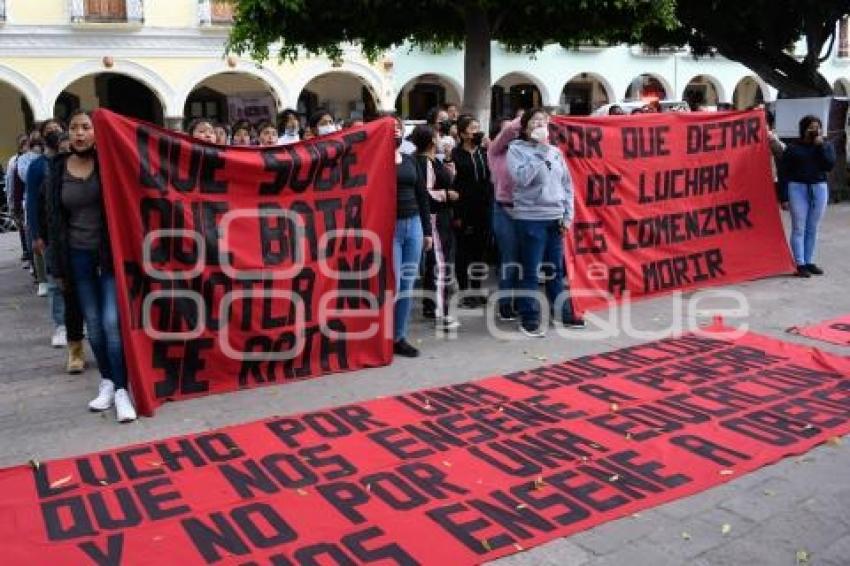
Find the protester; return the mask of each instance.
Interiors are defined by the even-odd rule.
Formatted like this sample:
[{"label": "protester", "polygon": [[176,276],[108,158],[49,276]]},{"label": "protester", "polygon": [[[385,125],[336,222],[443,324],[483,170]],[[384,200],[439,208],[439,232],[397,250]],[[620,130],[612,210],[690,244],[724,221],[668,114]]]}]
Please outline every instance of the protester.
[{"label": "protester", "polygon": [[460,305],[466,308],[477,308],[486,304],[486,297],[481,291],[481,273],[470,274],[470,268],[484,265],[485,250],[490,236],[490,203],[492,196],[492,189],[486,153],[481,144],[483,138],[478,121],[469,115],[462,115],[458,120],[458,130],[462,144],[453,150],[452,157],[456,170],[454,186],[460,197],[455,209],[457,214],[454,220],[454,225],[457,241],[456,264],[456,274],[461,291],[467,292]]},{"label": "protester", "polygon": [[265,121],[258,124],[258,145],[264,147],[274,146],[278,144],[278,132],[277,128],[272,122]]},{"label": "protester", "polygon": [[5,172],[5,188],[8,209],[12,216],[19,234],[21,250],[21,267],[26,270],[30,269],[32,260],[31,252],[27,240],[22,207],[24,184],[17,173],[17,161],[28,149],[28,136],[22,133],[16,140],[17,153],[8,160]]},{"label": "protester", "polygon": [[778,174],[778,165],[786,148],[786,144],[779,137],[775,130],[775,114],[762,108],[765,112],[768,131],[768,143],[771,153],[771,170],[777,197],[778,200],[782,201],[782,191]]},{"label": "protester", "polygon": [[232,132],[231,144],[235,146],[249,146],[253,145],[252,137],[251,130],[252,132],[252,127],[250,123],[246,121],[238,121],[233,125]]},{"label": "protester", "polygon": [[228,145],[230,138],[230,134],[229,127],[224,124],[219,123],[214,125],[214,131],[216,138],[216,143],[220,145]]},{"label": "protester", "polygon": [[450,102],[445,104],[445,110],[448,120],[453,123],[457,123],[459,119],[460,115],[458,105],[452,102]]},{"label": "protester", "polygon": [[21,211],[21,218],[25,228],[27,245],[32,257],[32,271],[37,287],[37,297],[48,297],[49,287],[47,283],[45,263],[43,253],[33,248],[33,240],[31,232],[26,225],[26,206],[27,188],[26,181],[30,165],[42,156],[44,152],[44,142],[39,129],[34,129],[29,133],[28,150],[16,160],[16,166],[17,180],[20,184],[16,185],[15,210]]},{"label": "protester", "polygon": [[315,112],[310,118],[308,124],[312,135],[316,137],[327,135],[337,131],[334,116],[326,110],[321,109]]},{"label": "protester", "polygon": [[813,275],[823,275],[824,271],[814,263],[819,224],[826,210],[829,194],[827,175],[835,165],[836,159],[835,151],[831,143],[824,140],[821,121],[816,117],[808,114],[799,121],[799,141],[788,145],[783,154],[781,165],[785,188],[781,197],[782,207],[786,210],[790,209],[792,226],[789,244],[797,266],[797,276],[807,278]]},{"label": "protester", "polygon": [[439,139],[434,129],[427,125],[417,125],[410,136],[410,141],[416,146],[417,154],[416,158],[420,178],[426,179],[426,188],[429,198],[430,222],[433,241],[433,246],[425,253],[423,289],[429,293],[423,300],[423,316],[428,319],[433,319],[437,328],[441,330],[453,330],[460,326],[459,322],[448,313],[451,295],[451,283],[450,270],[454,262],[454,236],[451,224],[451,203],[457,201],[460,195],[452,189],[453,174],[436,156]]},{"label": "protester", "polygon": [[[551,310],[559,305],[559,298],[565,290],[564,257],[563,237],[574,217],[574,194],[572,181],[561,151],[549,143],[549,121],[547,113],[542,109],[534,109],[525,113],[521,119],[519,139],[510,143],[507,158],[508,171],[514,183],[513,202],[513,216],[519,248],[522,270],[520,284],[522,291],[517,302],[521,319],[520,332],[531,337],[543,337],[546,330],[541,326],[540,303],[531,296],[538,288],[538,275],[545,264],[549,273],[545,287]],[[575,316],[568,297],[560,303],[560,311],[556,316],[565,326],[576,327],[584,326],[583,321]]]},{"label": "protester", "polygon": [[291,109],[286,109],[281,113],[280,126],[280,131],[283,132],[278,139],[278,145],[287,145],[299,142],[301,138],[299,133],[300,127],[300,121],[295,110]]},{"label": "protester", "polygon": [[447,111],[436,106],[430,110],[426,116],[427,123],[438,133],[437,153],[436,158],[443,162],[451,162],[451,153],[456,144],[455,140],[451,133],[453,124]]},{"label": "protester", "polygon": [[494,203],[492,209],[492,226],[500,261],[498,287],[501,295],[498,301],[498,318],[503,321],[511,321],[516,320],[515,304],[513,292],[518,287],[520,274],[519,263],[519,250],[513,218],[513,198],[514,184],[507,167],[507,155],[509,144],[520,136],[521,119],[517,118],[511,121],[504,121],[501,130],[490,145],[487,152],[488,162],[494,186]]},{"label": "protester", "polygon": [[[398,149],[401,144],[404,128],[401,118],[396,118],[395,137],[396,147],[395,158],[397,175],[396,200],[397,198],[396,221],[393,243],[396,297],[394,307],[394,353],[406,357],[418,357],[419,351],[407,341],[408,326],[412,303],[411,295],[418,272],[423,248],[427,251],[432,247],[432,234],[425,179],[421,176],[413,156],[401,153]],[[311,128],[315,127],[311,116]]]},{"label": "protester", "polygon": [[615,104],[615,105],[610,106],[608,112],[609,115],[623,115],[626,113],[625,112],[621,106]]},{"label": "protester", "polygon": [[102,377],[97,397],[88,404],[92,411],[104,411],[115,405],[117,420],[122,423],[135,420],[136,414],[127,389],[127,378],[120,330],[115,281],[108,229],[102,197],[102,187],[95,150],[94,126],[90,114],[78,110],[71,114],[69,125],[71,144],[71,154],[58,156],[52,161],[47,181],[48,195],[47,199],[51,270],[60,285],[67,285],[75,291],[83,313],[89,340]]},{"label": "protester", "polygon": [[[28,237],[35,254],[40,257],[44,257],[46,252],[46,228],[43,217],[44,201],[42,186],[49,162],[58,151],[59,137],[64,128],[56,118],[43,122],[40,128],[40,134],[45,143],[44,153],[36,158],[27,169],[26,180],[25,209]],[[65,318],[65,306],[61,290],[57,287],[51,275],[45,269],[45,278],[51,313],[54,325],[54,330],[51,340],[51,346],[59,348],[68,346]]]},{"label": "protester", "polygon": [[[186,129],[186,133],[192,137],[199,140],[211,143],[217,143],[217,137],[212,122],[204,118],[197,118],[190,121]],[[72,151],[73,153],[74,139],[73,133],[71,133],[72,143]]]}]

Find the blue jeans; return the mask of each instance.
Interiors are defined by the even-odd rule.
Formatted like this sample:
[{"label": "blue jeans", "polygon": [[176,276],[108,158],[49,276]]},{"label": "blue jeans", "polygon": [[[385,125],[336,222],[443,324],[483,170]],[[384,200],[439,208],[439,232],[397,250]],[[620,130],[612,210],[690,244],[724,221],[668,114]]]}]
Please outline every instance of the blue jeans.
[{"label": "blue jeans", "polygon": [[55,326],[65,326],[65,304],[62,290],[58,287],[52,275],[48,271],[47,275],[48,295],[52,318]]},{"label": "blue jeans", "polygon": [[513,218],[503,206],[496,201],[493,206],[493,229],[500,260],[498,289],[505,294],[499,300],[499,305],[511,305],[512,299],[512,293],[504,293],[509,291],[511,292],[518,287],[520,277],[519,258],[519,247]]},{"label": "blue jeans", "polygon": [[397,219],[393,242],[393,250],[396,290],[396,299],[394,305],[394,341],[398,341],[406,338],[411,309],[413,303],[410,294],[413,289],[419,270],[423,244],[423,232],[420,217],[416,215],[408,218]]},{"label": "blue jeans", "polygon": [[797,265],[814,264],[818,226],[825,212],[828,201],[828,187],[826,182],[811,184],[788,182],[788,191],[792,225],[790,240],[791,250]]},{"label": "blue jeans", "polygon": [[[545,286],[546,294],[552,309],[560,293],[565,292],[564,255],[563,235],[558,220],[539,221],[514,219],[514,223],[522,270],[519,288],[527,295],[536,291],[538,287],[538,274],[543,266],[546,265],[547,282]],[[532,328],[540,324],[540,302],[531,296],[522,296],[517,298],[517,306],[523,325]],[[573,319],[573,311],[571,302],[568,298],[563,304],[561,312],[555,314],[563,320]]]},{"label": "blue jeans", "polygon": [[102,376],[114,383],[116,390],[126,388],[127,382],[117,304],[115,278],[113,273],[101,273],[97,264],[97,252],[89,250],[70,249],[71,274],[88,333],[89,341]]}]

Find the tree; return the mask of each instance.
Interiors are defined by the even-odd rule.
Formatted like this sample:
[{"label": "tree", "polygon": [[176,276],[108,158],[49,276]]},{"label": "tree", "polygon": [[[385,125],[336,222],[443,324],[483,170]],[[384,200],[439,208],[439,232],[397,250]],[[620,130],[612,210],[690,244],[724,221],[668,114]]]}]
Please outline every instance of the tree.
[{"label": "tree", "polygon": [[383,51],[408,42],[415,47],[438,50],[448,47],[464,47],[464,109],[474,114],[485,127],[489,124],[491,92],[491,41],[498,41],[509,50],[532,53],[551,43],[573,46],[586,43],[607,44],[637,41],[645,28],[666,29],[673,26],[674,0],[526,0],[522,2],[493,0],[237,0],[235,21],[227,49],[240,54],[249,53],[256,60],[267,60],[273,47],[282,59],[293,60],[302,53],[325,55],[333,59],[341,58],[341,43],[358,43],[366,56],[373,60]]},{"label": "tree", "polygon": [[[679,25],[676,29],[648,28],[643,39],[651,44],[674,43],[680,45],[688,43],[698,56],[716,52],[749,68],[785,95],[791,97],[813,97],[833,94],[831,85],[818,71],[819,65],[829,57],[834,47],[838,20],[850,11],[850,0],[679,0],[675,9]],[[793,52],[795,44],[804,36],[807,51],[802,57]]]}]

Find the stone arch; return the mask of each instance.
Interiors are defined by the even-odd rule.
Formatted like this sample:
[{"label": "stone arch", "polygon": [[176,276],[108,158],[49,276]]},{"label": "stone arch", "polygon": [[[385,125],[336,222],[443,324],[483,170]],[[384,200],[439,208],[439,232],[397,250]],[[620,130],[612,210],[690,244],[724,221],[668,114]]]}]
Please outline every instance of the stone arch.
[{"label": "stone arch", "polygon": [[625,100],[630,98],[634,99],[638,98],[632,91],[636,87],[638,79],[649,79],[657,81],[664,91],[664,96],[661,100],[668,100],[676,94],[669,81],[659,73],[645,72],[634,77],[630,82],[624,94]]},{"label": "stone arch", "polygon": [[88,60],[74,65],[60,72],[46,90],[45,102],[49,104],[50,113],[61,93],[78,80],[91,76],[106,73],[122,75],[135,79],[149,88],[159,101],[165,116],[172,116],[182,114],[182,108],[175,109],[173,91],[172,87],[156,72],[135,62],[120,59],[115,61],[112,67],[105,67],[102,60]]},{"label": "stone arch", "polygon": [[[567,81],[563,85],[560,91],[560,98],[559,103],[565,105],[570,102],[566,99],[567,91],[570,85],[576,82],[585,82],[594,81],[599,84],[605,96],[606,101],[602,104],[609,103],[613,103],[617,101],[616,92],[610,82],[600,74],[592,72],[581,72],[575,74]],[[595,108],[592,99],[589,103],[588,113],[592,113]],[[573,108],[569,111],[573,114]]]},{"label": "stone arch", "polygon": [[291,91],[278,74],[263,66],[259,66],[254,63],[241,60],[237,60],[232,67],[223,61],[215,61],[198,67],[177,93],[175,103],[176,113],[169,116],[182,118],[185,105],[192,92],[206,80],[222,74],[229,73],[248,75],[265,83],[269,88],[279,110],[288,107],[291,101]]}]

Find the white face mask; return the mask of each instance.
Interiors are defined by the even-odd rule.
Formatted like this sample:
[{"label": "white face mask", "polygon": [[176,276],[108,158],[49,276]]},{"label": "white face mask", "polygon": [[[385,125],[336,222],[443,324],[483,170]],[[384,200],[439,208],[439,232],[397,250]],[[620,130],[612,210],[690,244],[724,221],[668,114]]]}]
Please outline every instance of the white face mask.
[{"label": "white face mask", "polygon": [[530,137],[539,143],[548,143],[549,133],[548,128],[544,126],[540,126],[533,129],[530,135]]},{"label": "white face mask", "polygon": [[321,125],[317,127],[317,134],[321,136],[327,135],[335,132],[336,128],[332,123],[327,125]]}]

